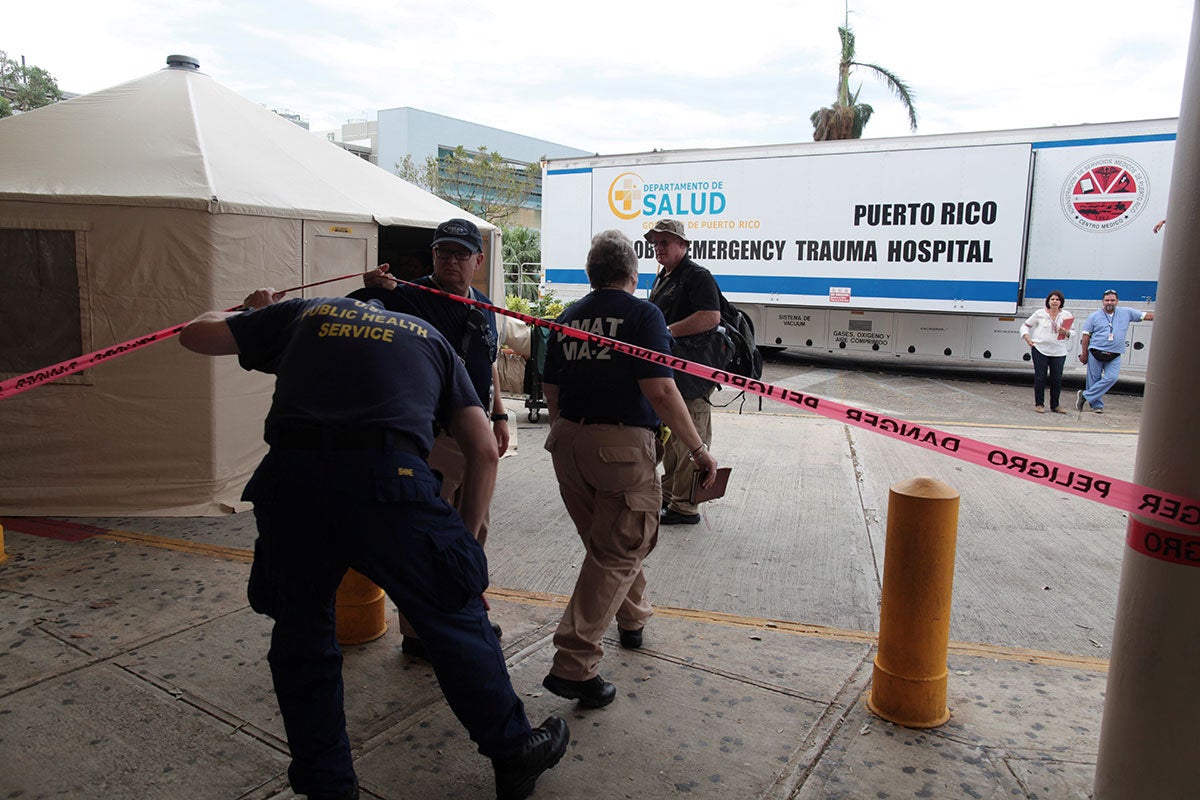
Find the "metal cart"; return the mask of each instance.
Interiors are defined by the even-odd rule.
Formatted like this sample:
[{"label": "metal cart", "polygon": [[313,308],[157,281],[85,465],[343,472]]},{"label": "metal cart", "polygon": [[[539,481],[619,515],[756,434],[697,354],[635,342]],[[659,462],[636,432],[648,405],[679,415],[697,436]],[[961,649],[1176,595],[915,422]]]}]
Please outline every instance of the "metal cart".
[{"label": "metal cart", "polygon": [[542,326],[531,326],[530,355],[525,367],[523,388],[526,395],[525,406],[528,410],[528,420],[535,423],[539,421],[541,410],[547,408],[542,387],[542,377],[544,370],[546,352],[550,330]]}]

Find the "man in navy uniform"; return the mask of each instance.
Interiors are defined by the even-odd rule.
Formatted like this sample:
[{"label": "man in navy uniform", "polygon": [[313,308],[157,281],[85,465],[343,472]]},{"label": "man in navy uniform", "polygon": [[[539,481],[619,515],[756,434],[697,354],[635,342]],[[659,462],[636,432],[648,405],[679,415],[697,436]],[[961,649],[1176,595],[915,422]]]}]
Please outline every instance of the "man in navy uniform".
[{"label": "man in navy uniform", "polygon": [[[512,685],[481,599],[488,580],[486,558],[473,533],[481,524],[496,476],[498,452],[489,422],[453,348],[424,321],[349,298],[282,301],[282,293],[262,288],[246,299],[246,313],[207,312],[187,325],[179,338],[184,347],[206,355],[237,354],[243,367],[276,375],[276,387],[264,431],[270,450],[245,489],[244,498],[253,502],[258,531],[248,593],[252,608],[275,619],[268,659],[292,757],[288,778],[296,792],[315,800],[358,798],[343,707],[342,654],[335,637],[335,593],[349,566],[382,587],[420,634],[448,703],[482,754],[493,760],[499,800],[527,798],[540,774],[560,760],[569,739],[566,722],[554,716],[532,730]],[[438,496],[438,483],[425,460],[432,446],[435,418],[467,454],[460,513]]]},{"label": "man in navy uniform", "polygon": [[[382,269],[364,276],[365,289],[352,293],[351,297],[379,299],[387,309],[413,315],[426,321],[446,338],[464,364],[480,402],[488,413],[500,455],[506,451],[510,438],[507,413],[497,389],[499,380],[496,364],[498,352],[496,319],[494,313],[410,286],[401,286]],[[482,234],[470,220],[455,218],[438,225],[431,244],[433,272],[417,279],[413,283],[490,304],[488,297],[472,288],[472,281],[484,261]],[[460,509],[466,457],[453,437],[444,431],[437,434],[428,464],[443,477],[441,496]],[[409,655],[426,658],[425,649],[415,630],[401,614],[399,626],[403,635],[402,650]],[[486,502],[482,521],[475,534],[481,545],[486,543],[489,520]],[[499,626],[492,623],[497,636],[502,635]]]}]

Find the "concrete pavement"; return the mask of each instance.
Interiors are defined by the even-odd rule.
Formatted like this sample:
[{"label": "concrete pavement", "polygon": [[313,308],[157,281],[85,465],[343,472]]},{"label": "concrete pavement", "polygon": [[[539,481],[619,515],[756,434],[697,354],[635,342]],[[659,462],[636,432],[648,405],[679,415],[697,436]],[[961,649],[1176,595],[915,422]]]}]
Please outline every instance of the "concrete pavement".
[{"label": "concrete pavement", "polygon": [[[586,712],[540,688],[553,653],[552,634],[583,552],[565,516],[542,445],[547,423],[530,424],[516,399],[518,453],[503,460],[489,543],[493,616],[501,625],[513,682],[535,724],[550,713],[566,715],[573,734],[567,757],[540,780],[534,798],[1087,798],[1091,792],[1125,521],[1122,513],[843,425],[754,401],[716,417],[714,453],[735,471],[728,496],[707,505],[701,525],[663,528],[646,568],[657,611],[641,651],[622,651],[611,628],[601,672],[620,688],[616,703]],[[286,747],[265,661],[270,622],[249,610],[244,593],[254,532],[250,513],[223,517],[5,521],[6,561],[0,570],[0,796],[14,798],[289,798]],[[917,474],[943,479],[962,493],[949,664],[949,723],[926,732],[902,728],[873,717],[865,705],[874,654],[889,486]],[[1140,396],[1113,396],[1104,415],[1034,415],[1028,385],[967,379],[951,374],[911,375],[784,359],[768,365],[769,381],[1126,478],[1132,476]],[[364,797],[491,798],[492,774],[445,705],[428,665],[403,655],[393,621],[382,639],[345,649],[346,708]]]}]

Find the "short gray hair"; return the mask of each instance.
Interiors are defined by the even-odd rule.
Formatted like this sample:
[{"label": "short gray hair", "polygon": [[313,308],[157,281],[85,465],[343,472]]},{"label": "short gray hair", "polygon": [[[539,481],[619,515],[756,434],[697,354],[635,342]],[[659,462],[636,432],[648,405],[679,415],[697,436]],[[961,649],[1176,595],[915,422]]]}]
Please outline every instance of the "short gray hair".
[{"label": "short gray hair", "polygon": [[631,278],[636,280],[638,275],[637,255],[629,238],[619,230],[611,229],[600,232],[593,237],[587,257],[586,270],[591,288],[603,288],[627,281]]}]

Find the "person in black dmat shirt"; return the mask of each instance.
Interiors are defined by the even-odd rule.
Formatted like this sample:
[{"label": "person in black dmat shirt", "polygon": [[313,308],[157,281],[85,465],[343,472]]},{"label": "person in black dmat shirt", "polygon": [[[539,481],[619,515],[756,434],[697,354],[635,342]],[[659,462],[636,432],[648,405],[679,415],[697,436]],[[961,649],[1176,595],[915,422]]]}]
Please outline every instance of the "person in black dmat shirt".
[{"label": "person in black dmat shirt", "polygon": [[[584,707],[601,707],[613,701],[617,690],[599,675],[603,634],[615,616],[622,648],[632,649],[642,646],[644,626],[654,611],[645,593],[646,581],[641,564],[657,541],[661,493],[657,470],[656,430],[661,416],[672,429],[671,439],[680,442],[693,469],[708,470],[705,487],[714,482],[717,464],[693,425],[670,368],[555,332],[548,345],[543,384],[552,426],[544,447],[551,453],[560,493],[587,552],[573,593],[554,636],[556,655],[543,685],[556,695],[579,700]],[[586,261],[591,293],[566,308],[558,323],[659,352],[669,350],[669,337],[662,314],[654,305],[631,296],[638,282],[637,258],[630,240],[617,231],[606,231],[595,236]]]}]

